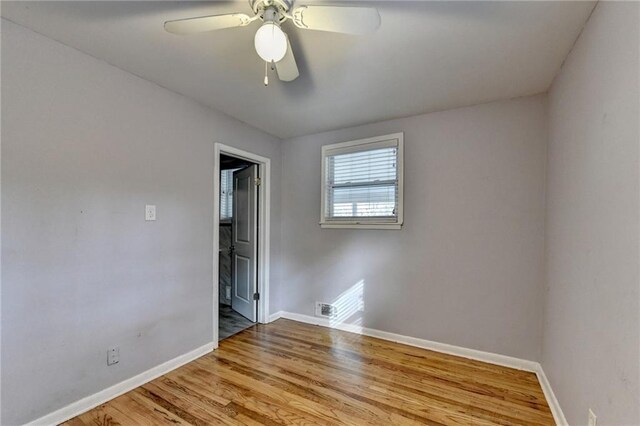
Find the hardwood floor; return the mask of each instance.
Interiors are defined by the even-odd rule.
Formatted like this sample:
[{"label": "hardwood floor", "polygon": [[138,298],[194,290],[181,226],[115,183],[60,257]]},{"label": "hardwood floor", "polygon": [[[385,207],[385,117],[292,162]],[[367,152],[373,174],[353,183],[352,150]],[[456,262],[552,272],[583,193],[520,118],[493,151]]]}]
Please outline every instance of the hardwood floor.
[{"label": "hardwood floor", "polygon": [[238,424],[255,425],[295,424],[300,425],[372,424],[387,425],[437,424],[512,425],[546,425],[555,424],[535,374],[511,369],[331,329],[281,319],[268,325],[256,325],[221,342],[219,349],[149,383],[69,421],[67,425],[169,424],[182,425]]}]

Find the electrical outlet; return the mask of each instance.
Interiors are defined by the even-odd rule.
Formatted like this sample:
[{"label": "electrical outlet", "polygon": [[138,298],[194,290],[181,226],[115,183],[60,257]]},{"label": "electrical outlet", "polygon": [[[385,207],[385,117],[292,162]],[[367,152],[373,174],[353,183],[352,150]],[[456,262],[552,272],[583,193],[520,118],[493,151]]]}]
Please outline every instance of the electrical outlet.
[{"label": "electrical outlet", "polygon": [[591,410],[593,409],[589,409],[588,422],[588,426],[596,426],[597,424],[597,417],[593,411]]},{"label": "electrical outlet", "polygon": [[226,299],[231,299],[231,286],[226,286],[225,289],[225,293]]},{"label": "electrical outlet", "polygon": [[155,221],[156,219],[156,206],[154,205],[146,205],[145,208],[145,220],[148,221]]},{"label": "electrical outlet", "polygon": [[115,347],[107,350],[107,364],[108,366],[113,365],[119,363],[119,347]]}]

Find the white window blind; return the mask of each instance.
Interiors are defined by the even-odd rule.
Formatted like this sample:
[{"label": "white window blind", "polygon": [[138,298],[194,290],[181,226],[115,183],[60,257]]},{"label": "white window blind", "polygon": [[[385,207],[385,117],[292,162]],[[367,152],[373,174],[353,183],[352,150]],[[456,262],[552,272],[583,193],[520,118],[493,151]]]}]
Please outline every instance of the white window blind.
[{"label": "white window blind", "polygon": [[235,170],[230,169],[221,171],[220,188],[220,220],[228,220],[232,218],[233,196],[233,173]]},{"label": "white window blind", "polygon": [[388,139],[378,138],[370,140],[331,145],[323,148],[324,181],[323,186],[323,209],[321,223],[330,224],[400,224],[399,218],[401,197],[401,138],[396,137]]}]

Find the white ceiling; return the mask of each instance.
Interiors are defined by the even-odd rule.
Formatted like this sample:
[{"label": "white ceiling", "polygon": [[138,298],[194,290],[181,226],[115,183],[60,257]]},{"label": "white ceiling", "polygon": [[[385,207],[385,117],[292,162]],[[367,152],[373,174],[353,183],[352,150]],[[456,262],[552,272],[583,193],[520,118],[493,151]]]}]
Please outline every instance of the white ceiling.
[{"label": "white ceiling", "polygon": [[144,1],[140,2],[101,1],[71,2],[2,2],[2,16],[172,90],[178,92],[274,135],[283,138],[393,118],[543,92],[547,90],[594,6],[594,2],[406,2],[394,1],[362,2],[346,1],[338,2],[297,0],[296,4],[372,4],[380,10],[382,25],[378,32],[369,36],[352,36],[298,29],[289,21],[282,26],[290,36],[302,75],[293,83],[281,83],[273,74],[269,88],[262,85],[264,65],[253,49],[253,37],[258,25],[189,36],[176,36],[163,31],[163,22],[172,19],[240,11],[251,15],[247,1],[189,2]]}]

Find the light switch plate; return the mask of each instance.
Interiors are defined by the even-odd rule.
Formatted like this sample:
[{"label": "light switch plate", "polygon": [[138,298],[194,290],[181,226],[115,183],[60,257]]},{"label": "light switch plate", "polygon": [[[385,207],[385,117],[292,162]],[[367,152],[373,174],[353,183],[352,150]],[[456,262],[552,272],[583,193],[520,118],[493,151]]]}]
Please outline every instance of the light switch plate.
[{"label": "light switch plate", "polygon": [[156,219],[156,206],[154,205],[146,205],[145,208],[145,220],[148,221],[155,221]]},{"label": "light switch plate", "polygon": [[597,426],[597,418],[595,414],[592,410],[593,409],[589,409],[588,426]]}]

